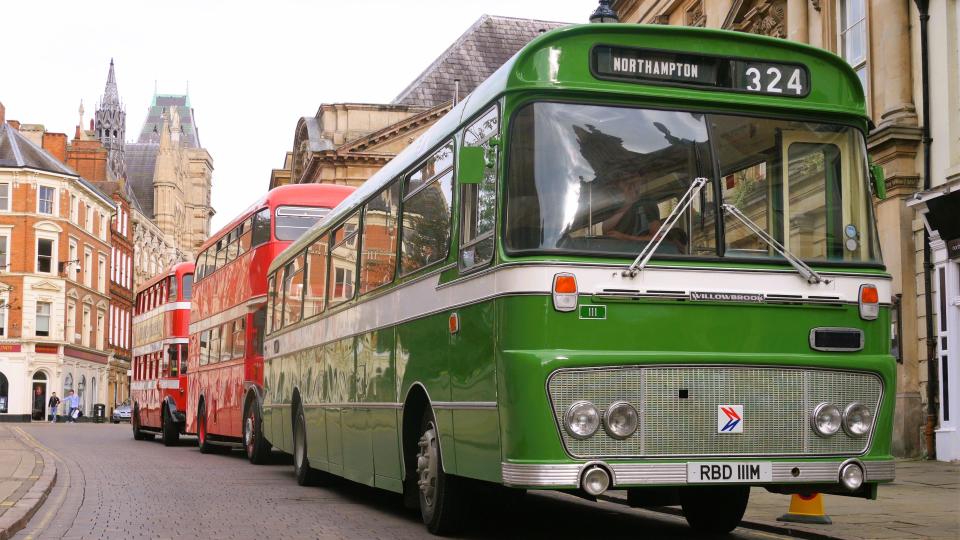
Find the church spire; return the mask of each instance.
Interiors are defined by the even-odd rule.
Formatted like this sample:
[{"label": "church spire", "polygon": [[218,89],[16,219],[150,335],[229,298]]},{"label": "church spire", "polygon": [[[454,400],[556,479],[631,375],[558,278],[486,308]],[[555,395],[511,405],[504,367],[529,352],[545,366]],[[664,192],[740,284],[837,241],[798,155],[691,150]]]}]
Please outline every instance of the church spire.
[{"label": "church spire", "polygon": [[101,106],[107,108],[111,106],[120,106],[119,97],[115,75],[114,62],[112,58],[111,58],[107,80]]}]

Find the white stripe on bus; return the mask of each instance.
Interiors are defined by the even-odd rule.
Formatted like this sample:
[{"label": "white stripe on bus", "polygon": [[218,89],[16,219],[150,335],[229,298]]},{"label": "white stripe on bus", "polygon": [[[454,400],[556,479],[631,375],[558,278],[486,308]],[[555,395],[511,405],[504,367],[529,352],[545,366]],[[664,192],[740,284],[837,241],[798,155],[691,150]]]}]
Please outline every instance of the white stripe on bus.
[{"label": "white stripe on bus", "polygon": [[[835,275],[821,273],[832,281],[811,286],[795,272],[751,272],[717,271],[705,268],[682,271],[649,267],[633,278],[621,276],[623,265],[601,267],[543,264],[498,267],[451,283],[439,285],[439,272],[398,287],[386,293],[275,336],[268,336],[265,345],[265,359],[281,356],[348,337],[399,324],[434,314],[502,296],[533,294],[550,295],[554,275],[562,272],[575,274],[580,296],[588,296],[614,290],[619,294],[629,291],[639,294],[659,294],[665,291],[683,295],[698,291],[717,293],[752,294],[795,296],[798,302],[858,303],[860,285],[867,283],[877,286],[881,303],[889,303],[891,288],[889,277],[874,275]],[[274,342],[279,342],[278,352],[274,353]]]},{"label": "white stripe on bus", "polygon": [[179,309],[184,309],[188,310],[191,308],[191,304],[188,300],[187,302],[172,302],[163,304],[147,312],[141,314],[134,317],[133,323],[136,324],[168,311]]},{"label": "white stripe on bus", "polygon": [[266,301],[266,295],[259,295],[249,299],[244,303],[218,313],[199,321],[191,322],[189,331],[191,335],[195,334],[241,317],[255,310],[254,307]]}]

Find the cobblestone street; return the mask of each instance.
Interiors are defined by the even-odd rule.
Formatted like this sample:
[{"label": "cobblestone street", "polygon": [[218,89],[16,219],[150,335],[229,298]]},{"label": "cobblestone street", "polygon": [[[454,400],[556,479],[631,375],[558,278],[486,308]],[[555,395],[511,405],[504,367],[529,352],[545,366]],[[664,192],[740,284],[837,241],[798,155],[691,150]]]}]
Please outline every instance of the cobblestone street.
[{"label": "cobblestone street", "polygon": [[[158,441],[134,442],[128,425],[33,425],[24,426],[23,430],[54,453],[59,477],[47,500],[16,539],[63,538],[390,538],[429,538],[416,513],[404,510],[400,497],[340,480],[327,487],[301,487],[296,484],[288,457],[275,452],[271,465],[253,467],[237,451],[230,455],[202,455],[189,439],[176,448],[166,448]],[[611,503],[592,503],[569,496],[554,494],[531,494],[521,505],[508,511],[487,508],[488,514],[476,513],[464,538],[592,538],[602,530],[604,538],[636,538],[639,530],[648,538],[688,537],[692,533],[682,518],[629,508]],[[738,528],[732,538],[779,538],[772,534]]]}]

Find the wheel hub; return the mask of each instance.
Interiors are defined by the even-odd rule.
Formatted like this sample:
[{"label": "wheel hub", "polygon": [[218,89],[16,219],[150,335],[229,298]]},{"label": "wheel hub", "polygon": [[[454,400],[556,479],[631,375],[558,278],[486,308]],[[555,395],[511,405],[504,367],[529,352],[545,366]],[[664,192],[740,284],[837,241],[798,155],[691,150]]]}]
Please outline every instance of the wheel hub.
[{"label": "wheel hub", "polygon": [[419,440],[419,451],[417,457],[417,462],[418,484],[421,494],[428,506],[433,506],[436,489],[438,464],[439,460],[436,431],[432,421]]}]

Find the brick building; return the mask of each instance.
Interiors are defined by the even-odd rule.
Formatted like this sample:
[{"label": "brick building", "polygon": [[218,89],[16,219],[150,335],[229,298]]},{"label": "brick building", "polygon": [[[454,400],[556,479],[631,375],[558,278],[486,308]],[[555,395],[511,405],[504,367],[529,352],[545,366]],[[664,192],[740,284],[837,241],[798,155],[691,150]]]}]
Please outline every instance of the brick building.
[{"label": "brick building", "polygon": [[54,391],[61,396],[71,389],[79,394],[83,411],[91,415],[94,404],[106,402],[110,354],[106,348],[110,299],[108,280],[110,253],[109,220],[115,209],[114,201],[66,165],[66,135],[42,132],[39,146],[20,131],[18,121],[5,122],[5,110],[0,104],[0,419],[42,419],[47,398]]}]

